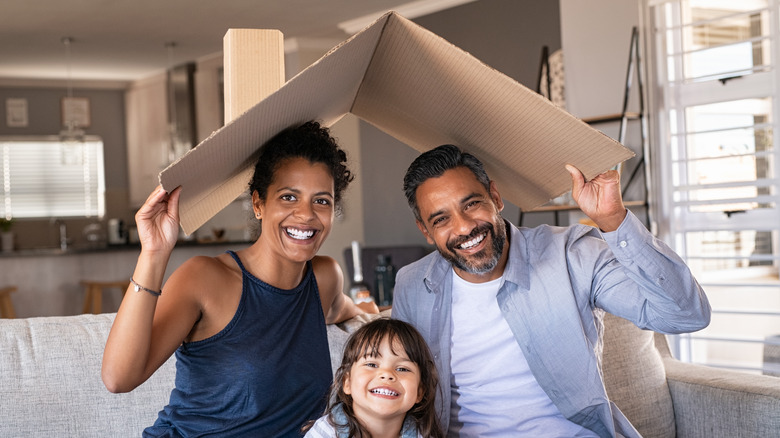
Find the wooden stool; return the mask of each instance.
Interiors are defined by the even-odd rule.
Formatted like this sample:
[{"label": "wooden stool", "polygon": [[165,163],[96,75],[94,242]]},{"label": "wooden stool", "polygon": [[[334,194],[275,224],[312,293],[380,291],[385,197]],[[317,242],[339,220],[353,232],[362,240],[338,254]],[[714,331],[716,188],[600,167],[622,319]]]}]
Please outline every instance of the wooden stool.
[{"label": "wooden stool", "polygon": [[12,286],[0,289],[0,318],[15,318],[16,316],[12,301],[11,302],[10,293],[16,291],[18,287]]},{"label": "wooden stool", "polygon": [[86,289],[84,304],[82,313],[88,313],[97,314],[101,313],[102,307],[102,296],[104,289],[113,288],[119,288],[122,292],[124,294],[128,287],[130,282],[128,281],[100,282],[102,281],[81,281],[81,283]]}]

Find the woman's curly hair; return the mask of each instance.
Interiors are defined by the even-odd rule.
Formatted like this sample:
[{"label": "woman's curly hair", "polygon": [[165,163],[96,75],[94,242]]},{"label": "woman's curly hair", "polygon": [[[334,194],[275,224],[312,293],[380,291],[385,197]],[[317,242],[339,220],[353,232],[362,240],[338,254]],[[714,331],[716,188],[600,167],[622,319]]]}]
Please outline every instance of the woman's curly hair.
[{"label": "woman's curly hair", "polygon": [[335,139],[331,136],[328,128],[321,126],[317,121],[309,121],[300,126],[286,129],[272,138],[260,148],[252,179],[249,185],[250,195],[256,191],[262,200],[266,199],[268,187],[273,183],[276,170],[288,159],[303,158],[312,163],[321,163],[326,165],[334,181],[334,198],[336,213],[340,212],[343,192],[354,177],[345,164],[347,160],[346,154],[338,145]]}]

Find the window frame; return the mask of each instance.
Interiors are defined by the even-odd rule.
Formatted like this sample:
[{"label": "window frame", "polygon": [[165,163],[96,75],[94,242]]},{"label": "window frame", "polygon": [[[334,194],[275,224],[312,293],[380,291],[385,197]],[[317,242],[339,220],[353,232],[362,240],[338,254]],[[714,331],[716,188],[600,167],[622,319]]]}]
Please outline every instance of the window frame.
[{"label": "window frame", "polygon": [[[87,135],[75,141],[66,141],[58,136],[0,136],[0,215],[8,219],[27,220],[58,218],[96,218],[101,219],[106,216],[105,185],[105,146],[101,136]],[[14,207],[13,197],[21,196],[17,188],[13,187],[13,176],[16,172],[53,174],[55,179],[60,177],[70,184],[63,184],[82,188],[82,190],[64,191],[63,195],[71,194],[76,200],[39,208],[30,207],[29,198],[27,202],[28,206]],[[36,161],[33,153],[12,157],[6,148],[25,143],[46,144],[52,147],[51,153],[59,157],[59,165],[55,158],[42,162]],[[26,186],[22,192],[37,194],[44,198],[57,191],[50,180],[40,184],[30,183],[30,178],[26,175],[20,179]],[[79,159],[83,160],[85,152],[90,152],[86,156],[89,160],[71,164],[79,167],[76,172],[62,173],[55,172],[65,165],[68,158],[67,154],[75,152],[73,148],[90,148],[75,151]],[[22,164],[11,162],[14,158],[24,160]],[[42,165],[48,166],[41,170]]]},{"label": "window frame", "polygon": [[[655,222],[653,228],[659,238],[669,243],[676,252],[687,261],[695,258],[686,243],[685,234],[699,230],[749,230],[768,231],[772,233],[771,271],[776,275],[780,256],[778,237],[780,233],[780,150],[778,144],[780,109],[780,96],[778,92],[778,64],[780,52],[780,17],[778,13],[778,0],[768,0],[768,36],[754,39],[765,39],[770,43],[769,54],[771,62],[749,74],[721,82],[717,80],[670,80],[668,68],[664,58],[668,56],[663,33],[673,28],[682,29],[682,25],[663,27],[657,22],[660,6],[669,3],[682,4],[683,0],[642,0],[641,17],[647,62],[648,89],[649,138],[653,160],[648,163],[655,187],[649,200]],[[679,210],[689,203],[673,199],[678,187],[673,184],[675,164],[672,149],[672,124],[685,127],[684,109],[692,106],[743,99],[771,97],[772,120],[771,125],[773,146],[771,150],[773,178],[753,184],[767,183],[774,189],[771,195],[774,209],[757,208],[738,214],[736,221],[722,212],[681,214]],[[682,360],[752,372],[767,371],[766,364],[756,367],[735,367],[709,361],[705,351],[709,342],[750,343],[760,342],[769,346],[769,340],[750,339],[734,334],[707,334],[706,330],[699,333],[671,337],[674,355]],[[747,321],[753,318],[780,318],[780,311],[764,311],[760,309],[730,308],[713,306],[713,322],[718,318],[729,318],[737,315]],[[780,291],[778,282],[758,283],[739,278],[728,281],[710,281],[699,278],[706,293],[708,288],[733,288],[737,291],[746,291],[750,288],[770,288],[775,292]],[[688,53],[682,47],[683,36],[681,32],[675,35],[673,56]],[[684,63],[682,59],[675,63],[675,78],[684,77],[679,70]],[[677,109],[675,121],[670,120],[671,109]]]}]

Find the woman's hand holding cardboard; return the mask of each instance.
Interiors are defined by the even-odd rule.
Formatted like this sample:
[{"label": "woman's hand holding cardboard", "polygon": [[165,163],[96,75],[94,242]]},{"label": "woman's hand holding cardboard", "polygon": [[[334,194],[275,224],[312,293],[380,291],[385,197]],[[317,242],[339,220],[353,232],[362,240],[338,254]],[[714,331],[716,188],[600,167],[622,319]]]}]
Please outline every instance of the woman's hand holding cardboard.
[{"label": "woman's hand holding cardboard", "polygon": [[135,218],[140,240],[143,248],[150,251],[172,251],[178,237],[179,225],[179,219],[178,204],[181,187],[176,188],[169,194],[159,185],[150,195],[136,214]]}]

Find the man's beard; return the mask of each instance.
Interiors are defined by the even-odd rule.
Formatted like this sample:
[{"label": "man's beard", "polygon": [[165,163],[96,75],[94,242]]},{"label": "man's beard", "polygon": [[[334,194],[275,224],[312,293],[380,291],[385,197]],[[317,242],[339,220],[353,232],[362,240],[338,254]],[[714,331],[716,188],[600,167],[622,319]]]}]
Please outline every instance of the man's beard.
[{"label": "man's beard", "polygon": [[[495,227],[491,224],[487,223],[476,227],[468,236],[459,237],[453,239],[446,244],[446,251],[442,251],[442,248],[437,248],[442,256],[456,268],[467,273],[479,275],[485,274],[493,270],[497,265],[501,257],[506,240],[506,227],[502,218],[498,216]],[[492,244],[478,252],[467,257],[462,256],[456,251],[456,247],[486,232],[485,239],[491,239]]]}]

